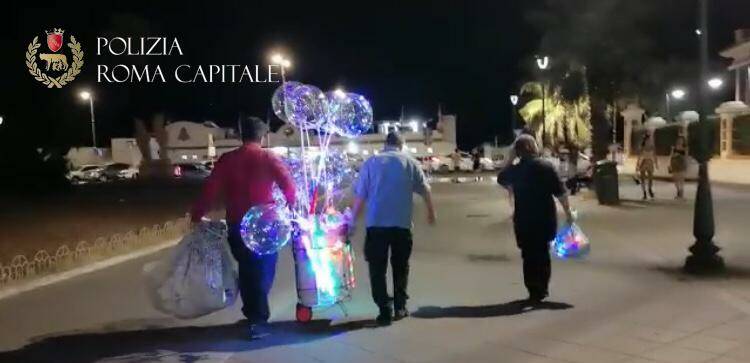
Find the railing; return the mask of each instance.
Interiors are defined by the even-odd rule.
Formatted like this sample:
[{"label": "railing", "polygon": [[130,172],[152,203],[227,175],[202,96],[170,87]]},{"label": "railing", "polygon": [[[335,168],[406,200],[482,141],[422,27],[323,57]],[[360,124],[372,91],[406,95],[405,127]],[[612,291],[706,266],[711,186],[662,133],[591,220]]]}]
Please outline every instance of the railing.
[{"label": "railing", "polygon": [[25,255],[18,255],[12,258],[9,265],[0,264],[0,289],[9,285],[30,280],[54,273],[61,272],[117,256],[129,252],[160,244],[183,236],[187,230],[188,222],[187,218],[181,218],[161,224],[156,224],[150,228],[144,227],[137,231],[130,231],[126,233],[97,238],[94,242],[80,241],[72,248],[66,244],[59,247],[55,252],[51,253],[44,249],[38,251],[30,258]]}]

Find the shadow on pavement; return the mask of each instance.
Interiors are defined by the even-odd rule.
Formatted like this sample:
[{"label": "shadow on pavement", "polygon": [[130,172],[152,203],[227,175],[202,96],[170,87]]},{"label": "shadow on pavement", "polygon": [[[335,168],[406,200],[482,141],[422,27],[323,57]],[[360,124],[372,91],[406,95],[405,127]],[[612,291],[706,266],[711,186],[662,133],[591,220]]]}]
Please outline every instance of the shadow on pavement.
[{"label": "shadow on pavement", "polygon": [[442,318],[481,318],[517,315],[530,312],[536,310],[563,310],[572,308],[575,306],[566,303],[546,301],[541,303],[532,305],[527,303],[526,300],[518,300],[505,303],[492,305],[474,306],[461,306],[445,307],[427,306],[421,307],[411,315],[417,318],[429,319]]},{"label": "shadow on pavement", "polygon": [[474,262],[508,262],[512,260],[505,254],[471,254],[467,256],[469,261]]},{"label": "shadow on pavement", "polygon": [[317,320],[305,324],[289,321],[270,323],[266,329],[270,335],[258,340],[247,340],[246,325],[242,322],[231,324],[199,327],[193,326],[106,332],[84,333],[47,337],[14,351],[0,352],[0,362],[14,362],[35,363],[48,362],[89,363],[116,357],[113,361],[154,362],[160,361],[160,357],[170,356],[172,361],[177,355],[180,362],[191,362],[199,360],[203,353],[237,353],[278,346],[306,343],[348,332],[376,326],[372,320],[355,321],[334,325],[328,320]]},{"label": "shadow on pavement", "polygon": [[727,265],[724,271],[718,271],[714,273],[701,275],[695,275],[686,273],[681,266],[655,266],[650,269],[654,270],[679,281],[719,280],[724,280],[733,279],[746,280],[750,279],[750,268],[731,265]]}]

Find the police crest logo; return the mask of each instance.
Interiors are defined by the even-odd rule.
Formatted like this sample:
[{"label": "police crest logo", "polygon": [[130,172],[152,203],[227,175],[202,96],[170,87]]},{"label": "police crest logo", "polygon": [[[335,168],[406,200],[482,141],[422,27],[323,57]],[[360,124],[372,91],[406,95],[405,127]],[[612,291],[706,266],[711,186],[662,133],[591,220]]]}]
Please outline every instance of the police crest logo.
[{"label": "police crest logo", "polygon": [[71,58],[65,53],[64,40],[64,30],[56,27],[55,29],[46,31],[46,43],[49,53],[38,53],[41,46],[38,36],[34,37],[32,41],[28,46],[26,54],[26,65],[31,75],[38,81],[50,88],[61,88],[65,85],[74,80],[80,72],[83,65],[83,59],[84,53],[79,42],[71,35],[67,47],[70,51]]}]

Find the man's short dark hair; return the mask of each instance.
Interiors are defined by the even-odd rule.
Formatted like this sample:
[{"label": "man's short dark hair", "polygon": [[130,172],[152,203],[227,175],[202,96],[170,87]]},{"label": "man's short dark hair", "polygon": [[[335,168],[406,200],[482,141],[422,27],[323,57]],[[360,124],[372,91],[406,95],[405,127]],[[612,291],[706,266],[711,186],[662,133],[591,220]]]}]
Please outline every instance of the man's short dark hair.
[{"label": "man's short dark hair", "polygon": [[392,146],[399,147],[403,146],[404,141],[402,137],[399,132],[395,131],[392,131],[387,134],[386,138],[385,143],[388,146]]},{"label": "man's short dark hair", "polygon": [[265,136],[269,129],[268,125],[263,121],[260,118],[251,116],[246,118],[242,119],[240,123],[241,129],[241,139],[245,142],[259,142]]}]

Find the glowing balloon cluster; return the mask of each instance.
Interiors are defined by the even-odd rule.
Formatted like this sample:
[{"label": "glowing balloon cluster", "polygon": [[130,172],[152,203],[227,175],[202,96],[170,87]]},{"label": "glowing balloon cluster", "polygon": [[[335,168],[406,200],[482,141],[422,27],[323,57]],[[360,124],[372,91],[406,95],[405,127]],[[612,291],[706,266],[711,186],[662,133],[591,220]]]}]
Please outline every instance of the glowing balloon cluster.
[{"label": "glowing balloon cluster", "polygon": [[[373,125],[373,111],[369,102],[361,95],[339,91],[323,93],[316,87],[296,82],[285,82],[274,93],[271,101],[274,112],[278,117],[295,127],[300,146],[297,152],[293,152],[283,158],[290,171],[297,190],[297,198],[292,218],[294,249],[305,253],[295,253],[295,261],[298,265],[298,281],[312,281],[313,298],[301,298],[300,302],[308,306],[325,306],[338,302],[354,284],[351,248],[346,242],[344,210],[349,188],[353,182],[356,174],[345,152],[328,148],[334,136],[354,138],[366,133]],[[265,210],[250,210],[243,220],[243,237],[253,251],[273,251],[287,235],[287,222],[278,207]],[[286,205],[283,194],[276,186],[272,192],[276,206]],[[274,218],[280,219],[278,223],[272,223]]]},{"label": "glowing balloon cluster", "polygon": [[585,257],[590,251],[590,246],[588,238],[576,224],[570,224],[559,231],[555,238],[551,243],[551,250],[554,255],[560,259],[581,258]]},{"label": "glowing balloon cluster", "polygon": [[320,125],[326,119],[327,107],[326,98],[322,91],[316,87],[296,82],[286,82],[279,87],[274,93],[272,100],[272,107],[277,117],[300,128],[314,128]]},{"label": "glowing balloon cluster", "polygon": [[290,213],[284,205],[270,204],[272,205],[261,205],[253,207],[247,212],[241,221],[240,226],[240,232],[242,240],[249,249],[257,254],[263,255],[275,253],[287,244],[291,238],[292,226],[290,219]]}]

